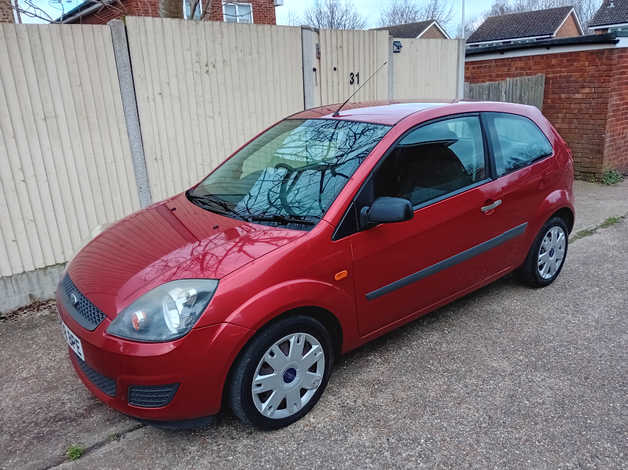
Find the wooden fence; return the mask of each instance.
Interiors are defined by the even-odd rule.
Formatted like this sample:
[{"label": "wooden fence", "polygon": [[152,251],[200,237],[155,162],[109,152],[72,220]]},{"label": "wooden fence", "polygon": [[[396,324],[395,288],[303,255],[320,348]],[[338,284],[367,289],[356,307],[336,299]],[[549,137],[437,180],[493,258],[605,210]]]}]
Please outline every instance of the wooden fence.
[{"label": "wooden fence", "polygon": [[468,100],[510,102],[536,106],[541,111],[543,106],[545,82],[545,75],[540,74],[538,75],[510,78],[501,81],[481,83],[465,83],[464,94],[464,98]]}]

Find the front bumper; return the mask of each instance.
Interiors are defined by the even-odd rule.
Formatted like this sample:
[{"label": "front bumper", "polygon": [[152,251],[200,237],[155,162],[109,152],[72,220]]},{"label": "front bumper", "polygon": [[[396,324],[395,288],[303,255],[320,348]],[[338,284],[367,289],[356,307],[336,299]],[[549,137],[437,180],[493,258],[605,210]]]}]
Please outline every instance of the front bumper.
[{"label": "front bumper", "polygon": [[69,313],[62,299],[63,294],[57,291],[57,306],[61,319],[81,341],[85,358],[84,362],[68,347],[71,361],[78,375],[88,389],[99,399],[118,411],[144,420],[163,421],[179,421],[214,415],[220,411],[224,384],[231,364],[251,334],[251,330],[236,325],[225,323],[194,329],[181,339],[166,343],[143,343],[121,339],[107,334],[106,330],[111,322],[107,317],[92,331],[81,326]]}]

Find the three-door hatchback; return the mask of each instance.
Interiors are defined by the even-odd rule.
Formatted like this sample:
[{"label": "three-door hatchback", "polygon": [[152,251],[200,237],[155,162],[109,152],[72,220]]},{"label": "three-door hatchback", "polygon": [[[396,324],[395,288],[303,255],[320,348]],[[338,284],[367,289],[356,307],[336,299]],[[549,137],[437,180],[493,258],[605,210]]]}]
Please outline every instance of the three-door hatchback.
[{"label": "three-door hatchback", "polygon": [[284,426],[304,416],[321,397],[337,356],[516,270],[522,280],[535,287],[548,286],[559,274],[567,253],[567,238],[574,222],[572,156],[564,141],[536,108],[511,103],[375,103],[351,106],[337,113],[335,106],[304,111],[277,123],[250,141],[190,190],[132,214],[96,236],[71,261],[56,293],[72,364],[91,393],[119,411],[146,420],[186,425],[216,414],[227,404],[241,420],[266,429]]}]

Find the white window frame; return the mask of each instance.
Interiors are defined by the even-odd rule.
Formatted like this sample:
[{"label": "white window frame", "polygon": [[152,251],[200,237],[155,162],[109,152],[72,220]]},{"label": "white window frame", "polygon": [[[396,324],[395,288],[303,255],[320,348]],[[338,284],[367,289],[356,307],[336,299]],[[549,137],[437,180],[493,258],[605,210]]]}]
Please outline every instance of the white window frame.
[{"label": "white window frame", "polygon": [[[223,2],[222,7],[223,5],[223,21],[227,22],[226,21],[227,16],[225,9],[226,5],[231,5],[235,6],[236,12],[236,19],[235,23],[253,24],[255,23],[252,3],[244,2]],[[238,10],[238,6],[247,6],[250,8],[251,22],[240,21],[240,16]]]},{"label": "white window frame", "polygon": [[[194,0],[182,0],[183,4],[183,11],[184,19],[187,20],[194,20],[194,11],[191,10],[191,5]],[[199,9],[199,19],[202,18],[203,14],[203,0],[199,0],[197,6]],[[190,11],[188,13],[188,6]]]}]

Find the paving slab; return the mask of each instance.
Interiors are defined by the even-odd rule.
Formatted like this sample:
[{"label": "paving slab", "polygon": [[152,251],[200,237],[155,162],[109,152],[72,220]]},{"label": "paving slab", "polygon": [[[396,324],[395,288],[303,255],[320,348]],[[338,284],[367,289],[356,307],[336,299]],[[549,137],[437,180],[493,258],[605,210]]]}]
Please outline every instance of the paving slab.
[{"label": "paving slab", "polygon": [[613,185],[604,185],[576,180],[574,183],[574,187],[576,218],[574,226],[574,232],[595,227],[610,217],[623,216],[628,214],[628,178],[621,182]]}]

